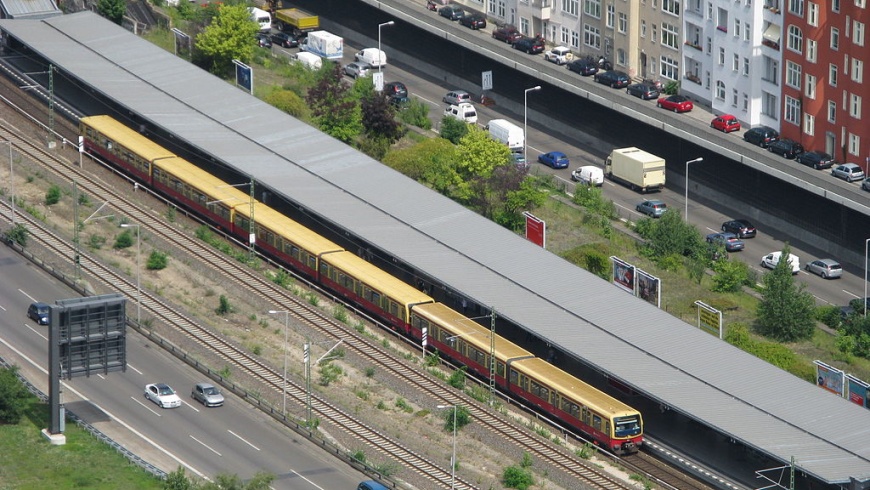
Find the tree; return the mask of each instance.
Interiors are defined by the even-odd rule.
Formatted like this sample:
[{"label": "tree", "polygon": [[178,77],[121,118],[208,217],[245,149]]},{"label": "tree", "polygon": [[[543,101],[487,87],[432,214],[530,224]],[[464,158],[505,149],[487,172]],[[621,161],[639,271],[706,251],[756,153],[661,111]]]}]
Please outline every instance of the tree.
[{"label": "tree", "polygon": [[239,476],[226,474],[218,474],[213,481],[202,484],[199,488],[202,490],[268,490],[275,478],[272,474],[261,472],[257,472],[248,482],[243,482]]},{"label": "tree", "polygon": [[163,483],[164,490],[195,490],[195,484],[186,476],[184,467],[180,466],[175,471],[168,473]]},{"label": "tree", "polygon": [[362,123],[366,135],[370,138],[384,138],[392,144],[404,135],[404,127],[396,120],[394,108],[383,93],[376,93],[372,91],[361,99]]},{"label": "tree", "polygon": [[317,83],[308,93],[306,99],[310,108],[315,123],[320,130],[346,143],[353,141],[363,130],[360,106],[347,87],[342,81],[342,73],[341,68],[337,63],[333,63],[329,68],[325,67],[319,73],[320,77]]},{"label": "tree", "polygon": [[273,106],[289,114],[294,117],[301,119],[307,118],[308,112],[308,107],[303,99],[293,91],[281,88],[275,87],[264,97],[264,101]]},{"label": "tree", "polygon": [[454,144],[459,144],[460,140],[469,132],[469,127],[467,123],[458,119],[451,117],[444,117],[442,120],[440,130],[440,134],[442,138],[446,139]]},{"label": "tree", "polygon": [[254,38],[259,29],[259,25],[251,19],[249,11],[245,5],[225,5],[220,7],[217,14],[212,21],[196,39],[196,47],[204,57],[210,71],[219,76],[224,76],[230,73],[233,66],[232,60],[237,59],[247,63],[251,58],[255,47]]},{"label": "tree", "polygon": [[122,24],[124,14],[126,13],[126,0],[99,0],[97,7],[99,14],[119,25]]},{"label": "tree", "polygon": [[478,128],[470,126],[469,131],[460,141],[457,150],[457,161],[458,171],[462,177],[468,180],[477,177],[488,178],[496,167],[500,165],[506,165],[510,156],[510,149],[491,138],[488,133]]},{"label": "tree", "polygon": [[471,417],[470,412],[467,407],[459,405],[453,407],[449,410],[443,412],[442,417],[445,423],[443,427],[445,432],[454,432],[454,411],[455,415],[456,430],[460,430],[471,422]]},{"label": "tree", "polygon": [[132,233],[128,230],[126,230],[117,235],[113,248],[117,249],[127,248],[133,245]]},{"label": "tree", "polygon": [[145,267],[149,270],[161,270],[167,267],[168,263],[168,256],[166,252],[161,252],[157,250],[153,250],[149,256]]},{"label": "tree", "polygon": [[647,240],[643,249],[644,253],[653,260],[661,263],[666,260],[671,260],[675,257],[687,256],[692,257],[701,257],[706,255],[706,247],[697,229],[684,221],[679,213],[670,210],[657,219],[643,218],[636,225],[637,232]]},{"label": "tree", "polygon": [[454,165],[456,150],[455,146],[446,140],[439,138],[430,138],[409,148],[390,151],[384,158],[382,162],[412,179],[420,181],[445,194],[452,188],[461,182]]},{"label": "tree", "polygon": [[25,414],[29,405],[30,394],[24,385],[17,376],[18,369],[17,365],[9,368],[0,368],[0,423],[13,424],[18,424]]},{"label": "tree", "polygon": [[781,253],[781,258],[773,269],[764,275],[762,282],[763,286],[762,299],[758,306],[757,312],[759,329],[762,334],[780,341],[788,342],[807,339],[812,336],[815,325],[813,313],[814,309],[814,298],[810,293],[806,292],[804,284],[796,284],[792,274],[792,267],[788,259],[790,252],[790,246],[786,243]]},{"label": "tree", "polygon": [[749,277],[747,265],[742,262],[729,260],[723,251],[721,257],[713,263],[713,269],[715,273],[713,277],[713,286],[712,290],[716,292],[738,292]]}]

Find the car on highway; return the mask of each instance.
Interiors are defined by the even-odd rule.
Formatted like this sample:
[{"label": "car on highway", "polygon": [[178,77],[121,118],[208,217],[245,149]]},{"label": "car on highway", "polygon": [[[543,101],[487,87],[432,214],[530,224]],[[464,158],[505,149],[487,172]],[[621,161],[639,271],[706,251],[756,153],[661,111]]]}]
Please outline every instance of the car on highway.
[{"label": "car on highway", "polygon": [[255,40],[258,47],[265,48],[272,48],[272,42],[268,34],[258,33],[260,34],[256,34]]},{"label": "car on highway", "polygon": [[372,68],[372,66],[368,63],[357,61],[346,64],[344,68],[344,73],[352,78],[356,78],[363,77],[367,76]]},{"label": "car on highway", "polygon": [[540,38],[534,37],[523,37],[513,43],[513,48],[524,52],[528,54],[538,54],[543,52],[545,48],[545,44]]},{"label": "car on highway", "polygon": [[805,151],[803,147],[799,142],[786,138],[781,138],[768,144],[767,149],[769,152],[780,155],[788,159],[793,159]]},{"label": "car on highway", "polygon": [[869,177],[862,181],[861,188],[866,191],[870,191],[870,177]]},{"label": "car on highway", "polygon": [[510,156],[510,161],[518,168],[524,170],[528,170],[528,164],[525,157],[522,153],[512,152]]},{"label": "car on highway", "polygon": [[204,382],[196,383],[191,392],[191,397],[202,404],[207,407],[215,407],[222,406],[225,401],[224,397],[217,387],[211,384]]},{"label": "car on highway", "polygon": [[844,163],[833,168],[831,174],[836,177],[846,180],[847,182],[851,182],[863,179],[865,176],[861,167],[854,163]]},{"label": "car on highway", "polygon": [[608,85],[612,88],[626,88],[630,83],[630,77],[625,73],[621,71],[611,70],[596,73],[593,77],[594,81],[601,84]]},{"label": "car on highway", "polygon": [[721,230],[724,232],[732,233],[739,238],[751,238],[756,236],[757,230],[748,220],[742,219],[736,219],[724,222],[721,226]]},{"label": "car on highway", "polygon": [[383,89],[385,95],[391,98],[395,98],[408,97],[408,92],[407,88],[405,84],[401,82],[390,82],[385,84]]},{"label": "car on highway", "polygon": [[825,152],[813,151],[808,152],[804,152],[798,155],[795,159],[795,161],[801,164],[813,167],[815,169],[825,169],[833,167],[834,161],[833,156]]},{"label": "car on highway", "polygon": [[734,233],[726,232],[722,232],[718,233],[714,233],[706,235],[706,241],[712,245],[724,247],[727,252],[734,252],[743,250],[745,246],[745,242],[739,238]]},{"label": "car on highway", "polygon": [[453,21],[459,20],[461,18],[466,14],[462,9],[462,8],[456,5],[447,5],[438,10],[439,15]]},{"label": "car on highway", "polygon": [[636,211],[652,218],[660,218],[667,210],[667,206],[662,200],[644,200],[636,205]]},{"label": "car on highway", "polygon": [[282,47],[289,48],[298,47],[299,43],[299,38],[294,35],[279,31],[271,34],[270,39],[273,45],[277,45]]},{"label": "car on highway", "polygon": [[728,114],[724,114],[712,119],[710,127],[727,133],[741,130],[741,125],[735,116]]},{"label": "car on highway", "polygon": [[471,95],[467,91],[461,90],[454,90],[449,92],[448,92],[442,97],[442,101],[447,104],[456,105],[462,103],[471,103]]},{"label": "car on highway", "polygon": [[362,482],[358,485],[357,490],[388,490],[388,488],[380,483],[373,480],[369,480]]},{"label": "car on highway", "polygon": [[459,20],[460,24],[473,30],[478,30],[486,27],[487,25],[486,17],[483,14],[473,13],[462,16]]},{"label": "car on highway", "polygon": [[41,302],[35,302],[30,304],[27,314],[27,317],[31,319],[40,325],[48,325],[49,321],[49,315],[50,313],[48,304]]},{"label": "car on highway", "polygon": [[690,112],[693,108],[693,102],[686,97],[681,95],[672,95],[665,97],[660,97],[657,101],[657,107],[679,113]]},{"label": "car on highway", "polygon": [[556,46],[544,52],[544,57],[546,61],[552,62],[558,65],[563,65],[569,63],[574,57],[569,47],[565,46]]},{"label": "car on highway", "polygon": [[466,122],[466,123],[475,124],[479,120],[474,106],[470,103],[466,103],[451,105],[446,108],[443,114],[444,117],[449,117]]},{"label": "car on highway", "polygon": [[516,27],[510,25],[506,25],[496,29],[492,33],[492,37],[497,40],[512,44],[523,37]]},{"label": "car on highway", "polygon": [[585,185],[598,186],[603,186],[604,174],[601,168],[594,166],[582,166],[573,171],[571,177],[572,181],[578,182]]},{"label": "car on highway", "polygon": [[[779,262],[783,252],[778,251],[776,252],[772,252],[764,256],[761,260],[761,265],[763,268],[774,269]],[[788,262],[791,268],[793,275],[800,273],[800,262],[799,257],[793,254],[789,254]]]},{"label": "car on highway", "polygon": [[181,406],[181,400],[173,389],[168,385],[164,383],[147,384],[144,391],[146,399],[147,398],[162,408],[175,408]]},{"label": "car on highway", "polygon": [[626,89],[626,92],[630,95],[640,98],[644,100],[649,100],[660,97],[660,92],[654,86],[646,84],[639,83],[629,85]]},{"label": "car on highway", "polygon": [[761,147],[762,148],[766,148],[768,144],[779,139],[779,133],[774,129],[767,126],[757,126],[746,131],[743,136],[744,141]]},{"label": "car on highway", "polygon": [[555,169],[567,168],[570,163],[568,158],[565,153],[557,151],[554,151],[545,153],[538,156],[538,161]]},{"label": "car on highway", "polygon": [[814,260],[806,264],[805,269],[808,272],[816,274],[825,279],[841,278],[842,274],[842,267],[840,263],[830,258],[820,259]]},{"label": "car on highway", "polygon": [[595,74],[600,70],[594,60],[583,58],[575,59],[567,64],[568,70],[579,74],[582,76],[590,76]]}]

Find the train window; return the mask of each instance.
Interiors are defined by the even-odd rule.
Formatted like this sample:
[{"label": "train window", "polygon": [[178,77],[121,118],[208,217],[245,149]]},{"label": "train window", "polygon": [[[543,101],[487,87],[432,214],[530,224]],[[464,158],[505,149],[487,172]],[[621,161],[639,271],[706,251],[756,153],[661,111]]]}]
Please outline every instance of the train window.
[{"label": "train window", "polygon": [[519,375],[518,374],[515,370],[511,369],[510,372],[510,376],[509,383],[512,385],[518,385],[518,379]]},{"label": "train window", "polygon": [[505,376],[505,365],[502,361],[497,361],[496,364],[496,373],[501,376]]},{"label": "train window", "polygon": [[113,150],[113,142],[109,140],[105,140],[105,146],[109,151]]},{"label": "train window", "polygon": [[597,430],[602,430],[602,418],[598,415],[593,413],[592,418],[592,427]]},{"label": "train window", "polygon": [[321,261],[320,264],[320,274],[324,276],[329,277],[329,272],[330,274],[331,267],[328,263]]},{"label": "train window", "polygon": [[611,431],[611,427],[610,420],[608,419],[604,421],[604,427],[603,431],[607,434],[609,435],[612,434]]},{"label": "train window", "polygon": [[487,365],[486,357],[487,357],[484,353],[477,349],[473,347],[469,347],[469,351],[468,354],[470,359],[482,365]]},{"label": "train window", "polygon": [[294,259],[300,259],[300,249],[292,243],[285,242],[285,246],[284,251]]},{"label": "train window", "polygon": [[308,255],[307,260],[307,266],[313,270],[316,270],[317,266],[317,261],[316,257],[312,255]]},{"label": "train window", "polygon": [[589,412],[587,407],[583,406],[582,408],[581,406],[581,419],[584,423],[589,424]]},{"label": "train window", "polygon": [[388,300],[389,313],[403,320],[404,320],[404,316],[403,311],[401,311],[398,304],[394,301]]},{"label": "train window", "polygon": [[564,412],[569,413],[572,417],[579,418],[580,414],[579,407],[569,399],[565,397],[560,397],[561,402],[560,404],[561,408]]},{"label": "train window", "polygon": [[549,389],[539,384],[535,381],[531,381],[531,392],[535,395],[542,399],[549,402],[549,393],[550,393]]}]

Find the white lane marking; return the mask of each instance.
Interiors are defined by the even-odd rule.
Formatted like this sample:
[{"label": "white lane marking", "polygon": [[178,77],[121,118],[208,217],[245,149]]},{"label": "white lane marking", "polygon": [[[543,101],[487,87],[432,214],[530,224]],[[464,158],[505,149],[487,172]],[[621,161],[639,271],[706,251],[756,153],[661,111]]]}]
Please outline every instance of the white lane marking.
[{"label": "white lane marking", "polygon": [[855,294],[847,290],[843,289],[841,291],[855,298],[861,298],[862,296]]},{"label": "white lane marking", "polygon": [[48,341],[48,338],[45,336],[40,332],[32,327],[28,324],[24,324],[24,326],[32,331],[44,340]]},{"label": "white lane marking", "polygon": [[260,451],[260,449],[231,430],[228,429],[228,432],[232,435],[236,437],[258,451]]},{"label": "white lane marking", "polygon": [[130,398],[134,400],[134,401],[153,413],[159,417],[163,417],[161,416],[163,415],[154,410],[153,410],[150,405],[154,403],[147,399],[149,403],[148,405],[145,404],[140,400],[136,397],[132,396]]},{"label": "white lane marking", "polygon": [[222,457],[221,453],[220,453],[206,444],[195,437],[191,434],[190,433],[189,437],[214,453],[220,457]]},{"label": "white lane marking", "polygon": [[186,401],[182,400],[182,404],[187,407],[191,409],[192,409],[198,413],[201,411],[192,404],[187,403]]},{"label": "white lane marking", "polygon": [[318,489],[322,490],[326,490],[301,474],[292,469],[290,471],[295,474],[299,477]]},{"label": "white lane marking", "polygon": [[[68,390],[83,400],[89,402],[122,426],[158,450],[179,463],[201,478],[208,479],[208,477],[144,435],[122,420],[98,405],[73,388],[67,382],[62,382],[63,386]],[[34,367],[46,375],[48,374],[47,370],[42,367],[18,350],[12,346],[1,337],[0,342],[19,356],[24,359]]]},{"label": "white lane marking", "polygon": [[0,306],[0,310],[3,310],[4,312],[7,311],[6,308],[1,305]]},{"label": "white lane marking", "polygon": [[33,302],[37,302],[38,301],[26,292],[21,289],[18,289],[20,293],[21,293]]},{"label": "white lane marking", "polygon": [[128,368],[134,370],[136,373],[142,375],[143,373],[139,370],[130,364],[128,362],[127,367]]},{"label": "white lane marking", "polygon": [[435,102],[428,99],[417,94],[409,94],[432,105],[437,107],[441,107],[441,103],[439,102]]}]

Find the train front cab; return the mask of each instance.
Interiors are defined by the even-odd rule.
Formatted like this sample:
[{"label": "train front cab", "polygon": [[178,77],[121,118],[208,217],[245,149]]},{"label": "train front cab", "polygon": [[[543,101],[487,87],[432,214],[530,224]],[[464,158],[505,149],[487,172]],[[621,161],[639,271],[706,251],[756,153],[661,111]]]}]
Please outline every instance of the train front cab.
[{"label": "train front cab", "polygon": [[421,291],[396,278],[350,252],[342,251],[321,255],[319,263],[319,277],[322,284],[358,304],[367,311],[383,319],[393,328],[406,335],[410,335],[410,309],[412,305],[432,302],[433,299]]},{"label": "train front cab", "polygon": [[588,435],[598,444],[617,454],[628,454],[636,452],[642,444],[642,419],[640,413],[627,405],[539,358],[510,361],[510,381],[511,392],[535,406]]},{"label": "train front cab", "polygon": [[148,185],[152,184],[151,177],[152,163],[161,159],[176,158],[173,153],[109,116],[101,115],[80,118],[80,132],[83,137],[84,147],[89,153],[97,155]]}]

